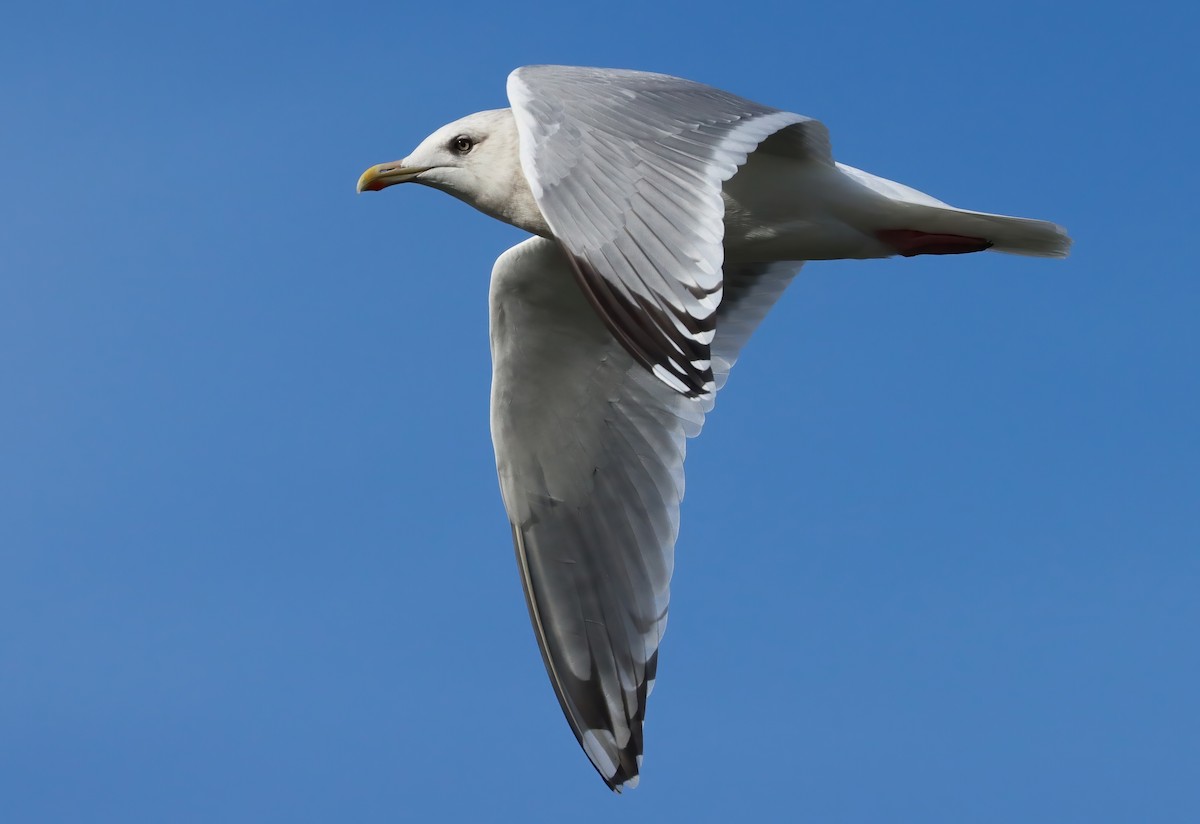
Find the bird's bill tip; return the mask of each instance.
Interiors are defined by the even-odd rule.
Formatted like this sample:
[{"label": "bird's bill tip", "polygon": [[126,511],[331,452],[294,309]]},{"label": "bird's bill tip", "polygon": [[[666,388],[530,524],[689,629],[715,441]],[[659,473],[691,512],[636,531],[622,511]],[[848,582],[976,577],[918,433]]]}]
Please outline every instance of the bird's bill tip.
[{"label": "bird's bill tip", "polygon": [[401,161],[375,165],[364,171],[358,180],[356,190],[359,194],[366,191],[379,191],[389,186],[410,181],[422,172],[426,171],[429,167],[414,167],[404,166]]}]

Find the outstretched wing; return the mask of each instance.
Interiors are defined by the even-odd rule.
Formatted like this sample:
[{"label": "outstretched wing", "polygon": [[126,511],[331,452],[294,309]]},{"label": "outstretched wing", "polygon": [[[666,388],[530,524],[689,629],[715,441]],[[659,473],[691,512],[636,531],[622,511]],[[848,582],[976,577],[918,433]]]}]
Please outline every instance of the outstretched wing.
[{"label": "outstretched wing", "polygon": [[792,149],[829,159],[827,131],[817,120],[773,109],[698,83],[660,74],[557,66],[533,66],[515,70],[508,79],[508,94],[517,122],[522,167],[549,227],[564,248],[591,304],[631,356],[676,391],[695,397],[713,392],[714,384],[710,348],[722,295],[723,184],[766,137],[788,128]]},{"label": "outstretched wing", "polygon": [[[493,373],[491,424],[501,490],[512,527],[518,564],[533,626],[553,687],[575,735],[604,780],[614,789],[636,785],[642,757],[642,724],[657,665],[658,648],[665,626],[684,478],[685,438],[698,434],[712,398],[689,399],[650,374],[611,336],[571,276],[571,263],[555,242],[533,237],[503,254],[494,267],[490,300]],[[732,271],[712,344],[717,381],[721,384],[740,347],[786,285],[800,264],[767,264]]]}]

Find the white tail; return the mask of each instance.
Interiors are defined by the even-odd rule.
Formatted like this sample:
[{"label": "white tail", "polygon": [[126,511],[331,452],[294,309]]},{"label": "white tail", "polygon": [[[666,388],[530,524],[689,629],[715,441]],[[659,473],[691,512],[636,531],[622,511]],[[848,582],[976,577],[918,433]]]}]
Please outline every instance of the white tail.
[{"label": "white tail", "polygon": [[1063,228],[1051,222],[992,214],[959,209],[905,185],[838,163],[837,167],[857,183],[888,199],[887,221],[896,225],[881,228],[908,229],[935,234],[940,233],[987,239],[993,251],[1041,257],[1066,257],[1072,242]]}]

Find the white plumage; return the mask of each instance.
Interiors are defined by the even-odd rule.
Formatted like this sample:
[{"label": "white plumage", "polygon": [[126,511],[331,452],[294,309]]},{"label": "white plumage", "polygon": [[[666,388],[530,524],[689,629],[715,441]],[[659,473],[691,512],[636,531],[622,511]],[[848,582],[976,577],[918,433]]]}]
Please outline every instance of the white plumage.
[{"label": "white plumage", "polygon": [[368,168],[358,183],[361,192],[409,180],[442,189],[495,217],[538,235],[501,254],[493,270],[490,303],[493,365],[492,430],[500,481],[532,622],[554,690],[582,747],[610,788],[636,785],[641,764],[643,721],[665,623],[682,494],[685,439],[697,435],[740,350],[805,260],[995,251],[1064,257],[1071,240],[1053,223],[960,210],[910,188],[833,161],[826,127],[811,118],[763,106],[710,87],[661,74],[539,65],[513,71],[507,86],[512,108],[475,114],[437,130],[402,161]]}]

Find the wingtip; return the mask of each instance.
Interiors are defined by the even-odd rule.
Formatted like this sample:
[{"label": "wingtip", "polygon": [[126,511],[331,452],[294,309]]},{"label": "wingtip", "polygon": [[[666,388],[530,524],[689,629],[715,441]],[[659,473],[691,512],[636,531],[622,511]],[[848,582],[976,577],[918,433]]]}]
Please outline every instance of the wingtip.
[{"label": "wingtip", "polygon": [[613,734],[606,730],[585,730],[577,736],[581,746],[602,779],[610,789],[619,794],[626,788],[635,788],[638,784],[642,756],[639,745],[634,745],[633,737],[624,747],[619,747]]},{"label": "wingtip", "polygon": [[[625,789],[636,789],[640,780],[640,774],[636,772],[629,774],[623,769],[618,769],[617,773],[610,777],[605,775],[601,772],[600,774],[608,788],[616,794],[621,795]],[[638,756],[639,763],[642,756]]]}]

